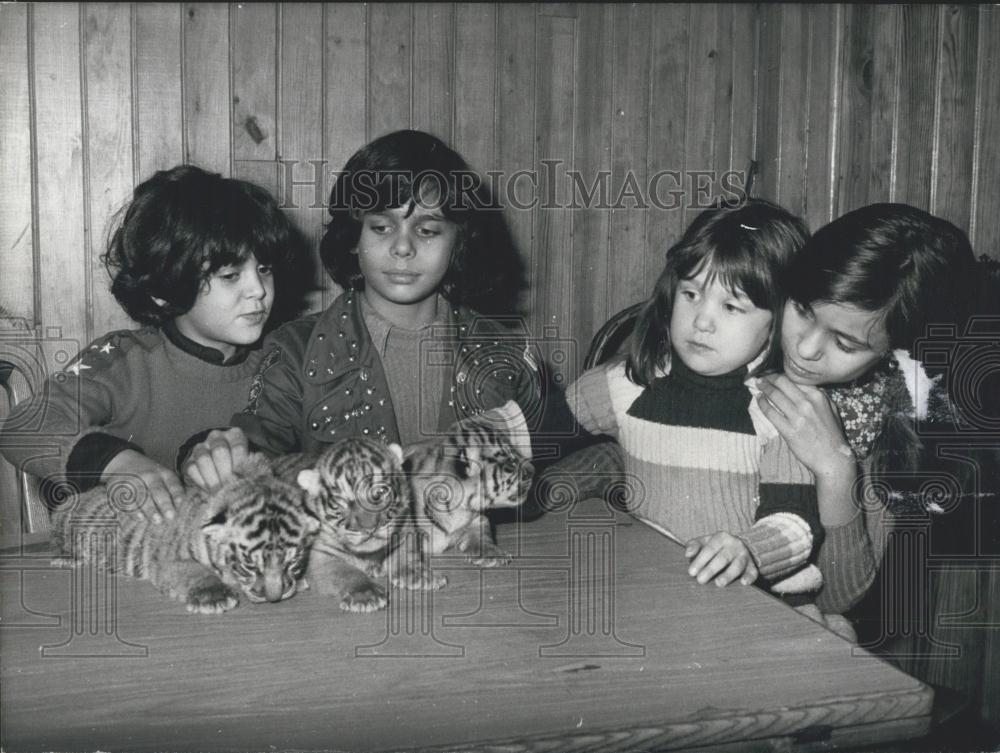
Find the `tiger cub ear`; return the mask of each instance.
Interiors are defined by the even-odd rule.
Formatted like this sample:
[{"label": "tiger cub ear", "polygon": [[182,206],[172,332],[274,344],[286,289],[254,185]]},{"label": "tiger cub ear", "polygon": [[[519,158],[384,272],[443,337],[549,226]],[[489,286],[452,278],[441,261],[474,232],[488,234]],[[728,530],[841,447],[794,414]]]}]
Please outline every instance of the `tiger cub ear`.
[{"label": "tiger cub ear", "polygon": [[306,469],[299,472],[297,478],[297,482],[300,487],[312,496],[320,496],[322,489],[321,476],[318,470],[314,469]]},{"label": "tiger cub ear", "polygon": [[394,443],[390,443],[388,446],[389,451],[393,454],[400,463],[403,463],[404,457],[404,453],[402,448],[400,444]]}]

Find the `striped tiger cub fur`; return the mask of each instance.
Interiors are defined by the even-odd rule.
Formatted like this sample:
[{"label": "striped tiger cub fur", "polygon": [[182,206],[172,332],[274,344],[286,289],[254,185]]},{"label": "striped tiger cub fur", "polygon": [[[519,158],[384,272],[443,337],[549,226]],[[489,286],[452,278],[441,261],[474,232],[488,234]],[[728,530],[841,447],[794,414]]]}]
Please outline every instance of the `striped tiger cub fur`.
[{"label": "striped tiger cub fur", "polygon": [[362,437],[352,437],[330,446],[316,459],[294,454],[275,461],[275,472],[286,478],[293,476],[308,493],[315,507],[322,510],[322,526],[312,549],[308,567],[309,579],[319,592],[340,597],[339,607],[347,611],[372,612],[385,607],[388,599],[386,587],[374,579],[387,575],[393,585],[413,590],[441,588],[447,580],[431,573],[421,555],[410,511],[410,490],[401,466],[402,451],[399,445],[387,445]]},{"label": "striped tiger cub fur", "polygon": [[429,554],[440,554],[449,550],[465,553],[468,560],[486,568],[510,563],[510,556],[493,541],[490,523],[485,514],[489,509],[520,506],[525,500],[533,478],[533,466],[504,430],[482,416],[474,416],[459,421],[439,440],[412,445],[407,451],[404,466],[412,485],[416,523],[430,540],[425,546]]},{"label": "striped tiger cub fur", "polygon": [[[175,505],[175,518],[154,525],[140,511],[120,504],[119,494],[130,494],[133,488],[119,484],[97,486],[52,512],[52,536],[55,549],[75,561],[103,565],[113,571],[147,580],[169,596],[186,602],[188,611],[199,613],[221,613],[238,605],[240,592],[252,602],[276,602],[290,597],[306,584],[300,581],[305,570],[309,548],[320,527],[320,518],[301,487],[275,477],[264,457],[253,453],[218,491],[208,492],[192,485]],[[110,525],[117,533],[114,541],[105,537]]]}]

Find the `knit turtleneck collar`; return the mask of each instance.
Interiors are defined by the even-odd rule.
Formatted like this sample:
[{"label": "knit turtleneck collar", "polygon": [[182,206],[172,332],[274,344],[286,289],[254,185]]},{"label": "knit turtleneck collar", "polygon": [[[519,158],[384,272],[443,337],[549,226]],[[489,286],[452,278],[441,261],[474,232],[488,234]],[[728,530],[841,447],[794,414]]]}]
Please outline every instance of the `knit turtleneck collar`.
[{"label": "knit turtleneck collar", "polygon": [[221,351],[197,343],[180,332],[173,320],[162,324],[162,330],[167,339],[180,350],[204,362],[216,365],[231,366],[239,365],[245,362],[253,347],[243,346],[238,346],[232,357],[227,360]]},{"label": "knit turtleneck collar", "polygon": [[748,372],[746,365],[725,374],[713,376],[708,376],[692,371],[674,351],[671,357],[670,374],[666,377],[680,381],[692,388],[701,391],[726,391],[743,389]]}]

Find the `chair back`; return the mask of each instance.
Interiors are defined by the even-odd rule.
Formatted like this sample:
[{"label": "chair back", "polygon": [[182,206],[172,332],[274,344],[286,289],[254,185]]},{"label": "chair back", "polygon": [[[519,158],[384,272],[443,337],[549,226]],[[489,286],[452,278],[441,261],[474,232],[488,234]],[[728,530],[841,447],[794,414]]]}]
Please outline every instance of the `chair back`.
[{"label": "chair back", "polygon": [[[19,528],[26,533],[46,533],[49,529],[48,513],[42,499],[39,481],[36,477],[16,468],[0,456],[0,491],[5,521],[19,521]],[[29,377],[14,359],[5,358],[0,347],[0,420],[6,417],[13,406],[32,397],[33,393]],[[4,525],[4,533],[11,533],[13,526]]]},{"label": "chair back", "polygon": [[639,312],[644,302],[639,302],[620,311],[610,318],[593,337],[584,361],[584,371],[605,362],[623,351],[634,327]]}]

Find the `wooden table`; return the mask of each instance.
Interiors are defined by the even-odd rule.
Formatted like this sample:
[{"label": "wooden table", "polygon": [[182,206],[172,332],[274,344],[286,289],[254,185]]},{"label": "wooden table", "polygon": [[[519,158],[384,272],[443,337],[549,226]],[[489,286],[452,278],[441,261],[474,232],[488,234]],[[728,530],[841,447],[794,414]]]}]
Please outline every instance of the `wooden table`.
[{"label": "wooden table", "polygon": [[2,627],[0,633],[0,735],[7,751],[52,750],[150,751],[475,749],[518,750],[788,749],[870,744],[922,735],[928,728],[933,693],[926,686],[852,646],[755,588],[700,586],[687,576],[681,548],[650,529],[593,501],[530,523],[500,525],[500,542],[517,555],[507,569],[481,570],[449,556],[434,560],[451,582],[435,594],[395,592],[389,610],[366,615],[344,613],[313,589],[279,604],[247,605],[221,616],[193,616],[143,582],[103,576],[86,567],[76,571],[49,569],[47,557],[30,549],[2,558]]}]

